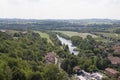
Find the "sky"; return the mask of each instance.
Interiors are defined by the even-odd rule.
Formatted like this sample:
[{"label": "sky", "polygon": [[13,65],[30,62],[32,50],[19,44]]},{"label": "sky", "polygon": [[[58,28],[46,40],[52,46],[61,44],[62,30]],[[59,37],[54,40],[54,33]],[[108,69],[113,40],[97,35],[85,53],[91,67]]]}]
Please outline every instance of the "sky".
[{"label": "sky", "polygon": [[82,19],[99,18],[116,19],[120,19],[120,0],[0,0],[0,18],[16,18],[33,19]]}]

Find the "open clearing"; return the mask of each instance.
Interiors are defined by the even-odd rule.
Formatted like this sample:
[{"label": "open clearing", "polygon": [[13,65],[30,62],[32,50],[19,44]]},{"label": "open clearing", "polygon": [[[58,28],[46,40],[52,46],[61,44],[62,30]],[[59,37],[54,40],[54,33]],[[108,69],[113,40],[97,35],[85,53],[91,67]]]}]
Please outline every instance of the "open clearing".
[{"label": "open clearing", "polygon": [[106,37],[112,37],[110,38],[120,39],[120,34],[112,33],[108,33],[100,32],[96,32],[96,34],[100,35],[100,34]]},{"label": "open clearing", "polygon": [[82,33],[71,31],[53,31],[55,32],[59,32],[64,34],[70,37],[75,36],[79,36],[83,38],[86,38],[87,35],[91,35],[94,39],[95,38],[99,37],[95,35],[90,33]]},{"label": "open clearing", "polygon": [[[102,38],[99,36],[89,33],[82,33],[71,31],[53,31],[55,32],[59,32],[64,34],[70,37],[75,36],[79,36],[83,38],[86,38],[87,35],[91,35],[94,39],[95,38],[96,41],[101,41],[106,43],[107,42],[111,42],[109,40]],[[117,34],[114,35],[119,36]],[[112,33],[112,35],[113,35],[113,34]]]},{"label": "open clearing", "polygon": [[46,33],[44,33],[39,31],[35,31],[33,32],[39,33],[42,38],[47,38],[48,42],[52,43],[53,45],[53,43],[50,38],[48,34]]}]

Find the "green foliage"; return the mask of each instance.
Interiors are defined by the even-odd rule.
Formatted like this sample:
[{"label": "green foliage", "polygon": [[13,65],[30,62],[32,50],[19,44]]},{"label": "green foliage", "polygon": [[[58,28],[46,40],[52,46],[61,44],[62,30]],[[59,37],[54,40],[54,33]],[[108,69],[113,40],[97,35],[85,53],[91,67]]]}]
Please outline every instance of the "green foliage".
[{"label": "green foliage", "polygon": [[56,35],[56,33],[52,32],[48,32],[50,31],[46,32],[49,34],[50,38],[54,44],[56,46],[60,46],[61,44],[60,39],[59,41]]},{"label": "green foliage", "polygon": [[114,32],[120,34],[120,29],[119,28],[114,31]]},{"label": "green foliage", "polygon": [[78,66],[78,58],[76,56],[72,55],[68,55],[66,59],[64,59],[61,65],[61,69],[62,67],[68,74],[72,74],[73,73],[72,69],[73,71],[73,66],[74,68],[77,64]]},{"label": "green foliage", "polygon": [[[0,80],[67,80],[67,78],[65,72],[60,70],[59,69],[57,65],[53,65],[51,64],[45,65],[44,62],[44,57],[45,53],[54,51],[54,49],[53,45],[48,42],[46,38],[41,38],[39,34],[38,33],[34,33],[31,31],[29,31],[25,34],[20,33],[16,33],[12,34],[14,35],[13,37],[5,33],[1,33],[0,31]],[[18,38],[13,38],[16,37]]]},{"label": "green foliage", "polygon": [[[113,53],[111,52],[111,48],[109,48],[109,46],[101,42],[102,43],[100,43],[96,41],[89,35],[84,39],[78,36],[75,36],[71,37],[71,38],[73,45],[77,46],[78,50],[79,48],[79,52],[78,56],[71,58],[70,56],[65,58],[62,63],[61,67],[69,74],[72,74],[72,70],[74,66],[79,65],[81,69],[85,69],[83,70],[90,72],[95,72],[99,70],[103,70],[107,67],[110,66],[111,63],[110,62],[107,58],[108,53],[111,53],[109,52]],[[107,47],[107,51],[106,49]],[[66,49],[67,51],[67,48]],[[75,63],[72,63],[73,62]]]}]

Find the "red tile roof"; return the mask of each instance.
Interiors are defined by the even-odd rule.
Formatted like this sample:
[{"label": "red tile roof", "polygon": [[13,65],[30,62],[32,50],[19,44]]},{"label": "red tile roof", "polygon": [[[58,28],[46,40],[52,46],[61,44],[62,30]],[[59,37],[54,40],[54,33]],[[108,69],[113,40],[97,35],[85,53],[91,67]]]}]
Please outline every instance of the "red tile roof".
[{"label": "red tile roof", "polygon": [[116,52],[120,52],[120,44],[117,44],[113,46],[114,51]]},{"label": "red tile roof", "polygon": [[76,70],[80,70],[80,67],[78,66],[76,66],[72,69],[75,71]]},{"label": "red tile roof", "polygon": [[119,72],[111,68],[107,68],[104,70],[114,75],[118,74]]},{"label": "red tile roof", "polygon": [[52,53],[47,53],[45,56],[45,63],[51,63],[55,64],[55,55]]},{"label": "red tile roof", "polygon": [[108,58],[111,62],[113,64],[120,64],[120,58],[118,57],[109,56]]}]

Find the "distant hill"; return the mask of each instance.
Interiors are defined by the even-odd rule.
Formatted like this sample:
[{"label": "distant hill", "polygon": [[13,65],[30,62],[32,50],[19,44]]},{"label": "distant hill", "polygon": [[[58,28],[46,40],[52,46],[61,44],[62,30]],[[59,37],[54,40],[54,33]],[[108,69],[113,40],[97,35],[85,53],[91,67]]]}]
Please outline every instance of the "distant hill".
[{"label": "distant hill", "polygon": [[106,19],[65,19],[67,20],[63,19],[64,20],[60,19],[46,19],[42,20],[32,19],[13,19],[1,18],[0,21],[0,28],[3,29],[14,29],[29,30],[36,30],[47,29],[51,30],[52,29],[64,29],[62,30],[67,29],[71,30],[75,29],[73,30],[77,29],[75,30],[82,28],[103,28],[114,27],[112,26],[118,27],[120,24],[120,20]]}]

